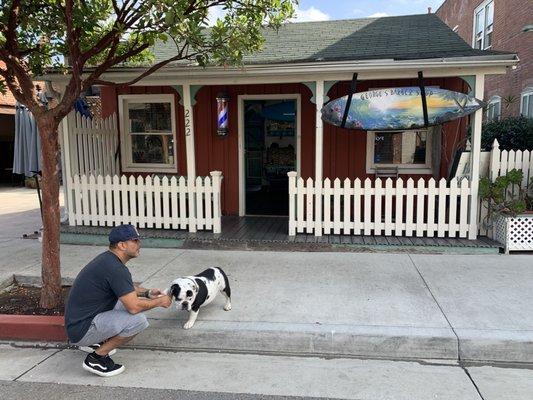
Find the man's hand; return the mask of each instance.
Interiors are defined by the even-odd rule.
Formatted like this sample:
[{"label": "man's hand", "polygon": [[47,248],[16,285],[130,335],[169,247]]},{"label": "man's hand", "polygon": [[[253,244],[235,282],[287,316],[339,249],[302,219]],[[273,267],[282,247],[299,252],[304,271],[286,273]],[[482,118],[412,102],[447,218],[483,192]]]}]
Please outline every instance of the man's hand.
[{"label": "man's hand", "polygon": [[163,296],[164,295],[162,291],[160,289],[154,288],[153,289],[149,289],[148,294],[148,298],[152,299]]},{"label": "man's hand", "polygon": [[166,308],[167,308],[172,304],[172,300],[170,296],[165,295],[161,295],[157,298],[160,302],[160,306]]},{"label": "man's hand", "polygon": [[120,301],[122,302],[127,311],[132,314],[136,314],[157,307],[161,307],[168,308],[172,304],[172,300],[170,296],[164,295],[159,295],[156,297],[151,299],[147,299],[143,297],[139,297],[137,293],[134,291],[120,297]]}]

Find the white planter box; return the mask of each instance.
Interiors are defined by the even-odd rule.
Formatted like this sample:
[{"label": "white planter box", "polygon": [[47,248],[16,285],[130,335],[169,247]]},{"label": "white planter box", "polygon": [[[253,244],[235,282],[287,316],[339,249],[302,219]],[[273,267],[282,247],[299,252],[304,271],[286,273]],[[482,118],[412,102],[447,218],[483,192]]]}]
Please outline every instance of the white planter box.
[{"label": "white planter box", "polygon": [[501,216],[496,219],[493,230],[493,239],[503,244],[506,254],[510,251],[533,251],[533,214],[520,214],[515,217],[505,217]]}]

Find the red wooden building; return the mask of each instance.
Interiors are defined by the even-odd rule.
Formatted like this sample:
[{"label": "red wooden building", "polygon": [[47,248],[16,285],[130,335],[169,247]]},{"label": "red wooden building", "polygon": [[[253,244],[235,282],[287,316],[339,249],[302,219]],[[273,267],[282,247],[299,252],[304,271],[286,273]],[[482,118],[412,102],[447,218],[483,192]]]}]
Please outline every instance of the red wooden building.
[{"label": "red wooden building", "polygon": [[[383,18],[286,24],[277,33],[268,31],[264,51],[246,58],[244,68],[199,67],[173,63],[131,87],[101,87],[102,117],[116,118],[116,128],[111,121],[108,128],[115,139],[106,142],[85,122],[72,118],[64,123],[65,168],[71,172],[66,187],[71,224],[104,225],[127,221],[146,227],[220,229],[219,215],[283,215],[288,217],[290,232],[357,234],[364,231],[380,234],[477,237],[477,205],[481,112],[433,128],[391,132],[369,132],[343,129],[321,122],[320,111],[324,103],[347,94],[353,73],[358,72],[358,91],[382,88],[418,85],[417,72],[424,71],[425,85],[471,94],[481,99],[485,74],[501,74],[517,62],[517,55],[473,49],[433,14]],[[454,182],[450,173],[456,150],[463,146],[469,124],[472,128],[473,163],[468,183]],[[217,99],[222,92],[228,100],[228,133],[222,136],[217,133]],[[140,73],[136,68],[117,68],[106,74],[105,79],[120,82]],[[112,180],[106,181],[106,174],[122,175],[121,191],[135,183],[134,194],[116,196]],[[154,50],[156,61],[172,57],[172,49],[161,43]],[[210,178],[198,181],[200,192],[191,186],[199,176]],[[89,127],[94,134],[88,142],[82,132],[89,136]],[[149,179],[149,197],[143,194]],[[183,184],[181,189],[179,177],[187,177]],[[92,173],[93,181],[82,182]],[[163,200],[152,194],[162,192]],[[180,190],[186,193],[180,201]]]}]

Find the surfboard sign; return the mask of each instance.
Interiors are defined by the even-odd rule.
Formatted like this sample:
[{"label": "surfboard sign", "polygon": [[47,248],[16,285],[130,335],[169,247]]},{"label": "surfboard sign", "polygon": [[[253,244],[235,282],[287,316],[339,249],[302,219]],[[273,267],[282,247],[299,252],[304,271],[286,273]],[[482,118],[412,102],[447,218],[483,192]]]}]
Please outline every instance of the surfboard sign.
[{"label": "surfboard sign", "polygon": [[[425,126],[421,92],[420,87],[399,87],[380,89],[353,94],[344,128],[348,129],[379,130],[417,129]],[[462,93],[438,88],[425,87],[428,118],[428,126],[438,125],[470,114],[485,106],[485,102]],[[348,96],[344,96],[330,101],[322,107],[322,121],[341,127]]]}]

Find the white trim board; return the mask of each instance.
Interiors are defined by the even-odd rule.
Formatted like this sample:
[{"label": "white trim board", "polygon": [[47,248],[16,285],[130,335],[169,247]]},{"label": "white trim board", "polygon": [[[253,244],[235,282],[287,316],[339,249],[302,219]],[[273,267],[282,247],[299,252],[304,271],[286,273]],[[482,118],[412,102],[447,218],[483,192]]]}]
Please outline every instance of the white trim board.
[{"label": "white trim board", "polygon": [[[475,75],[481,72],[485,74],[505,74],[508,67],[515,65],[519,62],[517,55],[506,55],[467,57],[443,58],[429,60],[417,60],[397,61],[391,60],[353,61],[255,65],[247,65],[243,67],[167,67],[159,70],[137,82],[134,86],[157,85],[180,85],[184,84],[195,85],[278,83],[303,82],[321,80],[327,81],[340,80],[351,80],[354,71],[359,71],[359,80],[417,78],[417,71],[424,70],[424,77],[439,77]],[[119,83],[129,81],[145,71],[139,68],[117,68],[102,74],[101,78]],[[66,82],[70,79],[69,75],[55,74],[46,74],[35,79],[57,82]],[[89,69],[87,73],[93,71]]]},{"label": "white trim board", "polygon": [[296,112],[297,116],[296,121],[296,154],[297,162],[296,164],[298,177],[300,176],[301,158],[301,94],[268,94],[263,95],[238,95],[238,146],[239,174],[239,216],[244,216],[246,211],[246,207],[244,163],[244,100],[296,100]]}]

